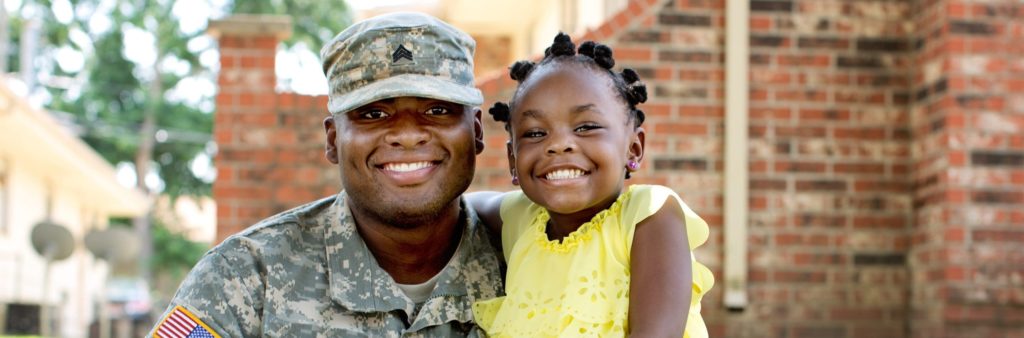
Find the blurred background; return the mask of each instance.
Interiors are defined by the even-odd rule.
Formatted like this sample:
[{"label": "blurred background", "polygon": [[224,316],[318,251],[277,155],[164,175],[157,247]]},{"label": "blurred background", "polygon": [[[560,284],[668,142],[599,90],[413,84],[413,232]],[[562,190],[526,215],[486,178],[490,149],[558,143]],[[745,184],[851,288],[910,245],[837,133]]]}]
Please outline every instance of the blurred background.
[{"label": "blurred background", "polygon": [[[139,337],[151,327],[192,265],[218,241],[278,212],[339,191],[337,172],[322,156],[326,85],[317,55],[321,45],[356,20],[393,11],[420,11],[441,17],[477,39],[476,74],[488,106],[509,99],[515,87],[505,68],[515,60],[538,57],[558,30],[613,46],[618,67],[634,67],[648,86],[647,152],[640,171],[629,183],[657,183],[674,188],[712,227],[712,237],[695,254],[716,273],[716,285],[701,304],[713,337],[1024,337],[1024,2],[1016,0],[435,0],[431,1],[193,0],[6,0],[0,3],[0,224],[0,336]],[[512,189],[507,172],[504,129],[485,115],[486,143],[471,190]]]}]

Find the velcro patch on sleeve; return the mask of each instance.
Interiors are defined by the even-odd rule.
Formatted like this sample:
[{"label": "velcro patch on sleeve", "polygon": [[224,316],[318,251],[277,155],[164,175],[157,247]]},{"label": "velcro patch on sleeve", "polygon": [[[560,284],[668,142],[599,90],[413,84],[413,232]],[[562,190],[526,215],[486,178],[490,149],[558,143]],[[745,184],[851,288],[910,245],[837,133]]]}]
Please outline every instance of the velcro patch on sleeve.
[{"label": "velcro patch on sleeve", "polygon": [[174,308],[170,313],[163,318],[160,324],[155,330],[154,337],[159,338],[221,338],[221,336],[212,330],[212,329],[183,307],[179,305]]}]

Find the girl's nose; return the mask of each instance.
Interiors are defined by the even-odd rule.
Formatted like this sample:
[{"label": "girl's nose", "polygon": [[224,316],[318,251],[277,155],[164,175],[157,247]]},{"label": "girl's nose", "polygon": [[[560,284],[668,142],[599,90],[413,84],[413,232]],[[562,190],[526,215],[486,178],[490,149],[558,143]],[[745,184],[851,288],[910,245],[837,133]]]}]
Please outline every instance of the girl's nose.
[{"label": "girl's nose", "polygon": [[566,136],[562,135],[551,135],[550,142],[548,143],[547,152],[549,154],[570,153],[575,151],[575,144],[571,137]]}]

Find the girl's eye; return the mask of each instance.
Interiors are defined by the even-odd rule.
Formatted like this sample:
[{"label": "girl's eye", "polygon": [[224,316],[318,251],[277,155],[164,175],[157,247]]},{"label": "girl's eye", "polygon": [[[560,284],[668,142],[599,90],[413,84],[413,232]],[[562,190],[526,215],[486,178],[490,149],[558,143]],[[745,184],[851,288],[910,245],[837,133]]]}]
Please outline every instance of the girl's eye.
[{"label": "girl's eye", "polygon": [[593,124],[587,124],[579,126],[573,131],[578,132],[583,132],[603,128],[599,125]]},{"label": "girl's eye", "polygon": [[443,107],[433,107],[428,109],[425,113],[427,115],[445,115],[449,114],[449,110],[447,108]]},{"label": "girl's eye", "polygon": [[359,114],[360,119],[369,120],[377,120],[389,117],[389,114],[383,111],[379,110],[369,110]]},{"label": "girl's eye", "polygon": [[536,138],[545,136],[546,134],[545,132],[537,130],[529,130],[525,132],[524,132],[522,136],[524,138]]}]

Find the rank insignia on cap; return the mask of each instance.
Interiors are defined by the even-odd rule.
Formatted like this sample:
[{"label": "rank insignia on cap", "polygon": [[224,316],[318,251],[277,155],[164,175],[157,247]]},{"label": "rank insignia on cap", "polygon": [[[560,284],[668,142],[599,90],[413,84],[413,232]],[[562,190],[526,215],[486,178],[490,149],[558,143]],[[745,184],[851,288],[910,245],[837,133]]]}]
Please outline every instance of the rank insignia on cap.
[{"label": "rank insignia on cap", "polygon": [[407,49],[402,45],[399,45],[397,49],[393,52],[392,56],[393,60],[393,63],[397,63],[401,59],[408,59],[409,61],[413,61],[413,57],[412,52]]},{"label": "rank insignia on cap", "polygon": [[222,338],[217,334],[211,328],[181,306],[176,306],[162,321],[159,326],[155,329],[154,337],[159,338]]}]

